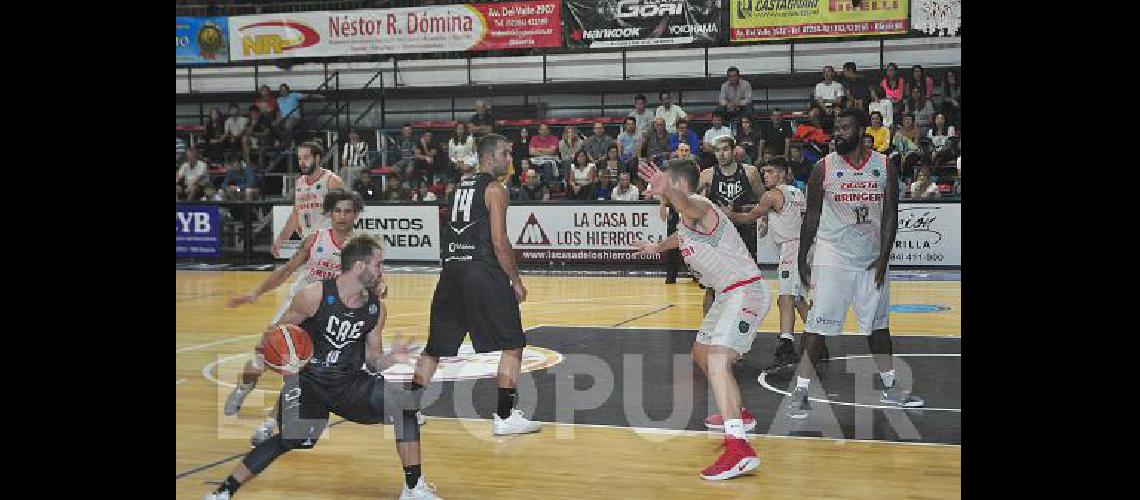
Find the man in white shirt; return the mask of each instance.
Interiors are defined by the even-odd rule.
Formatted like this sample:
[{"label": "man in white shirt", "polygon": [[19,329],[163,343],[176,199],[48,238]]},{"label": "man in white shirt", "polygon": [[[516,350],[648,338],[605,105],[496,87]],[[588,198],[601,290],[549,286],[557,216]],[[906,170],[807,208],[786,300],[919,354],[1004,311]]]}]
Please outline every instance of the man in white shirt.
[{"label": "man in white shirt", "polygon": [[659,93],[659,98],[661,105],[656,108],[655,117],[663,118],[665,121],[666,131],[669,133],[675,133],[677,120],[680,118],[687,118],[687,114],[680,106],[671,104],[671,96],[669,92],[664,91]]},{"label": "man in white shirt", "polygon": [[821,107],[829,108],[836,103],[835,101],[845,95],[843,86],[838,82],[834,81],[835,73],[833,67],[829,65],[823,68],[823,81],[816,84],[814,92],[814,98]]},{"label": "man in white shirt", "polygon": [[179,199],[185,192],[187,201],[195,201],[202,190],[208,184],[207,167],[206,163],[198,158],[198,148],[193,146],[188,149],[186,154],[187,161],[182,164],[176,174],[176,195]]},{"label": "man in white shirt", "polygon": [[739,69],[734,66],[727,69],[727,79],[720,88],[719,105],[715,112],[727,118],[730,124],[734,124],[739,116],[753,117],[754,109],[752,102],[752,89],[749,82],[741,78]]},{"label": "man in white shirt", "polygon": [[630,179],[630,174],[627,172],[623,172],[619,174],[619,182],[617,187],[612,190],[611,199],[615,201],[635,201],[639,200],[639,191],[637,186],[631,184]]},{"label": "man in white shirt", "polygon": [[636,131],[645,131],[650,129],[655,116],[654,112],[646,109],[647,103],[647,99],[645,95],[641,94],[637,94],[634,99],[634,110],[628,113],[626,117],[633,117],[636,121]]},{"label": "man in white shirt", "polygon": [[[224,131],[223,142],[226,151],[235,151],[240,150],[243,137],[249,124],[249,117],[241,115],[239,106],[236,104],[230,104],[229,109],[229,115],[224,124]],[[219,159],[212,159],[216,161]]]},{"label": "man in white shirt", "polygon": [[716,163],[715,158],[715,150],[714,146],[716,139],[721,136],[733,136],[731,129],[723,124],[723,120],[720,114],[714,113],[712,116],[712,125],[705,133],[700,146],[703,153],[701,157],[700,166],[706,168]]}]

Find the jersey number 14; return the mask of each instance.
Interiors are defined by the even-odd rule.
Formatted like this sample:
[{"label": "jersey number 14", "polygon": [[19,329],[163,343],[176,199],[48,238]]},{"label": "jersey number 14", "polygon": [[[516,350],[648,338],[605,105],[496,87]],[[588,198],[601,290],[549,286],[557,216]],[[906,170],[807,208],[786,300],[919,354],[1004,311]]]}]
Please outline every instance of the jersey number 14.
[{"label": "jersey number 14", "polygon": [[470,222],[470,212],[473,199],[474,189],[461,189],[456,192],[453,204],[451,222],[458,222],[461,217],[463,222]]}]

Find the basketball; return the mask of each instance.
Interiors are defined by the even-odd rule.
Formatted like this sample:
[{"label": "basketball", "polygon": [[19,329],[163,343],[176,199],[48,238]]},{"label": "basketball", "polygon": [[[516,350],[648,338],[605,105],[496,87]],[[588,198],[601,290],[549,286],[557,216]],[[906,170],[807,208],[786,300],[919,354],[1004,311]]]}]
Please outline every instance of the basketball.
[{"label": "basketball", "polygon": [[293,325],[281,325],[268,329],[262,336],[261,349],[267,366],[273,371],[279,374],[295,374],[309,362],[313,353],[313,345],[309,334],[299,326]]}]

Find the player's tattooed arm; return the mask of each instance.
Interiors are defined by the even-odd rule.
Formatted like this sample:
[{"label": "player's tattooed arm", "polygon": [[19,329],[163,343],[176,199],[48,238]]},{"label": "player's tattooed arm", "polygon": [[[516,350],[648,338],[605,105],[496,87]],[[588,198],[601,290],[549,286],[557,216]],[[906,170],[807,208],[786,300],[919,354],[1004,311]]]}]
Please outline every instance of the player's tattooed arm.
[{"label": "player's tattooed arm", "polygon": [[635,255],[658,254],[679,247],[679,236],[675,233],[660,242],[655,244],[642,241],[637,241],[632,244],[637,249]]},{"label": "player's tattooed arm", "polygon": [[875,278],[877,287],[881,287],[886,276],[886,272],[897,231],[898,209],[898,186],[897,173],[894,168],[888,168],[883,204],[880,231],[881,238],[880,255],[868,269],[875,268],[876,272]]},{"label": "player's tattooed arm", "polygon": [[783,198],[778,190],[772,190],[764,193],[760,198],[757,204],[748,212],[737,213],[733,211],[731,205],[722,205],[718,208],[733,222],[737,224],[747,224],[757,221],[767,215],[769,211],[773,210],[778,202]]},{"label": "player's tattooed arm", "polygon": [[764,186],[759,172],[757,167],[753,165],[744,165],[746,176],[758,200],[765,194],[766,190]]},{"label": "player's tattooed arm", "polygon": [[299,325],[305,320],[315,315],[319,307],[322,290],[322,286],[320,282],[315,282],[301,288],[293,298],[288,308],[276,325],[286,325],[288,324]]},{"label": "player's tattooed arm", "polygon": [[823,184],[825,172],[824,162],[821,158],[813,168],[806,187],[806,208],[801,227],[798,260],[798,266],[802,282],[807,287],[810,283],[810,267],[807,262],[809,251],[815,241],[821,214],[823,199]]}]

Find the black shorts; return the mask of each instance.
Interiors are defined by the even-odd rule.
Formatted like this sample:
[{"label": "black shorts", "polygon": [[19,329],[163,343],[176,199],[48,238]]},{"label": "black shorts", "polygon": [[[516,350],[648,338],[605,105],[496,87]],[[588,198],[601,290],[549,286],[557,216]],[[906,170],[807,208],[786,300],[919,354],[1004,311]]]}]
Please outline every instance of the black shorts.
[{"label": "black shorts", "polygon": [[523,348],[527,343],[522,329],[518,303],[506,273],[497,267],[475,261],[444,266],[432,299],[429,336],[423,353],[436,357],[455,356],[467,333],[470,332],[473,346],[476,352],[482,353],[491,351]]},{"label": "black shorts", "polygon": [[372,375],[362,370],[346,380],[335,385],[323,383],[306,374],[284,376],[284,383],[278,403],[278,421],[282,439],[304,441],[301,446],[310,447],[316,442],[327,425],[330,412],[356,423],[365,424],[385,423],[385,384],[383,378]]}]

